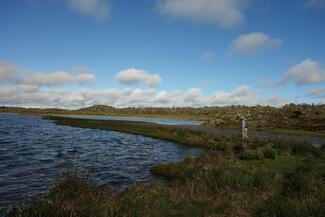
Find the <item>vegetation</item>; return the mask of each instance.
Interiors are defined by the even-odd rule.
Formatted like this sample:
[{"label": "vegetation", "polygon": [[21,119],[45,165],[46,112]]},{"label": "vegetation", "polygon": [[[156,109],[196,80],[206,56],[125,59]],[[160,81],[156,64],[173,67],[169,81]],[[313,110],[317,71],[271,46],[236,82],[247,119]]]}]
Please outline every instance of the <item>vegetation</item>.
[{"label": "vegetation", "polygon": [[170,181],[168,185],[158,182],[147,185],[139,183],[132,187],[121,192],[113,192],[109,189],[96,187],[90,182],[75,175],[65,177],[57,182],[49,194],[15,208],[7,215],[11,217],[26,216],[82,216],[105,216],[114,217],[137,216],[141,217],[154,216],[178,216],[182,217],[213,216],[293,216],[297,217],[324,216],[325,212],[325,144],[318,148],[303,142],[295,142],[284,140],[272,140],[250,139],[243,150],[241,139],[236,137],[225,137],[217,136],[203,132],[175,126],[163,126],[139,122],[105,121],[84,120],[53,117],[48,117],[58,123],[78,127],[85,127],[119,131],[166,139],[182,144],[204,148],[203,154],[196,158],[189,156],[181,162],[155,166],[151,168],[151,172],[157,175],[168,177]]},{"label": "vegetation", "polygon": [[[8,216],[12,217],[21,216],[115,216],[182,216],[186,217],[197,216],[298,216],[324,216],[325,184],[323,171],[325,171],[324,162],[317,161],[305,162],[302,156],[286,156],[273,160],[268,159],[252,161],[239,160],[234,154],[225,154],[218,151],[208,151],[192,161],[184,162],[157,167],[151,171],[171,177],[170,186],[158,182],[148,185],[138,184],[121,192],[113,192],[106,188],[98,188],[85,180],[70,176],[58,181],[50,193],[33,202],[32,206],[18,207],[11,211]],[[277,166],[285,168],[284,170],[278,170]],[[289,167],[285,162],[290,162]]]},{"label": "vegetation", "polygon": [[324,135],[325,131],[325,105],[311,105],[303,104],[299,105],[293,104],[289,104],[279,108],[267,106],[237,106],[215,107],[210,107],[192,108],[188,107],[176,108],[137,108],[133,107],[129,108],[115,108],[110,106],[98,105],[74,110],[54,109],[31,109],[11,107],[0,107],[0,112],[12,112],[34,114],[63,114],[72,115],[76,114],[81,115],[100,115],[123,116],[157,117],[163,117],[202,120],[208,125],[219,127],[237,127],[240,116],[245,116],[248,120],[251,128],[271,130],[271,132],[310,135]]}]

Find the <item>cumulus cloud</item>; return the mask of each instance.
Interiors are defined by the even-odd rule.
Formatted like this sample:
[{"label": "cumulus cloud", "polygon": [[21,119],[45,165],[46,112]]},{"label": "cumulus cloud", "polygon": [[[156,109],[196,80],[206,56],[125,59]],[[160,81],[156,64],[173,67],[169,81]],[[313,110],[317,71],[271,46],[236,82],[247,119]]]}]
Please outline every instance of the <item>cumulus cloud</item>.
[{"label": "cumulus cloud", "polygon": [[20,72],[19,68],[15,65],[11,63],[5,61],[1,61],[0,59],[0,84],[3,83],[9,83],[16,82],[19,80],[19,76]]},{"label": "cumulus cloud", "polygon": [[46,86],[63,84],[70,83],[79,83],[94,82],[96,77],[92,74],[88,73],[90,71],[85,67],[78,66],[79,72],[71,73],[63,71],[58,71],[50,73],[35,72],[29,69],[27,73],[24,69],[20,68],[13,64],[5,61],[0,61],[0,84],[16,84],[22,86]]},{"label": "cumulus cloud", "polygon": [[254,33],[245,34],[241,35],[230,44],[229,49],[229,54],[237,53],[246,54],[252,54],[260,50],[270,48],[276,47],[280,45],[281,45],[282,41],[279,39],[270,37],[270,36],[264,33],[260,32],[252,32]]},{"label": "cumulus cloud", "polygon": [[24,84],[33,85],[53,85],[69,83],[81,83],[92,82],[96,81],[94,75],[86,73],[82,74],[75,75],[62,71],[56,71],[58,72],[48,73],[34,73],[26,77],[23,81]]},{"label": "cumulus cloud", "polygon": [[223,106],[228,105],[251,105],[255,103],[254,98],[258,95],[247,85],[243,85],[234,89],[233,91],[229,92],[216,92],[211,98],[212,105],[219,105]]},{"label": "cumulus cloud", "polygon": [[214,24],[223,27],[231,27],[240,24],[244,20],[244,16],[243,11],[251,0],[159,0],[158,3],[158,8],[161,14],[172,17],[177,18],[185,19],[200,23]]},{"label": "cumulus cloud", "polygon": [[129,68],[130,69],[123,70],[119,72],[116,74],[116,78],[117,82],[128,85],[137,84],[145,84],[150,86],[154,86],[160,83],[162,80],[158,74],[153,74],[149,73],[146,71],[141,69]]},{"label": "cumulus cloud", "polygon": [[294,81],[296,85],[314,84],[319,83],[325,82],[325,71],[320,63],[316,61],[309,59],[305,59],[305,60],[289,69],[287,73],[284,76],[280,83],[282,85],[286,84],[290,80]]},{"label": "cumulus cloud", "polygon": [[59,88],[47,88],[47,89],[23,85],[18,85],[10,87],[0,87],[0,104],[10,106],[33,106],[50,107],[77,108],[99,104],[120,107],[181,107],[192,106],[190,107],[209,106],[246,105],[266,104],[274,106],[281,105],[286,101],[278,96],[271,99],[263,99],[248,86],[244,85],[240,86],[229,92],[223,92],[219,91],[211,95],[204,95],[201,89],[197,88],[192,88],[186,91],[167,91],[151,88],[145,89],[133,88],[115,89],[117,88],[101,89],[90,89],[84,88],[76,90],[72,90]]},{"label": "cumulus cloud", "polygon": [[325,0],[307,0],[307,4],[309,7],[321,9],[325,9]]},{"label": "cumulus cloud", "polygon": [[289,104],[290,102],[289,100],[285,99],[282,95],[278,94],[275,95],[268,99],[261,99],[257,101],[257,104],[262,105],[270,105],[274,107],[280,107],[286,104]]},{"label": "cumulus cloud", "polygon": [[191,88],[185,91],[176,90],[170,91],[159,90],[151,86],[161,82],[159,75],[149,73],[143,70],[129,69],[117,73],[116,78],[120,83],[129,84],[141,83],[149,85],[149,88],[132,88],[128,87],[123,89],[112,88],[106,89],[94,89],[82,88],[74,90],[68,88],[68,86],[56,86],[67,83],[79,83],[95,81],[95,78],[86,67],[76,67],[73,69],[74,73],[70,73],[63,71],[58,71],[51,73],[45,73],[35,72],[31,70],[27,71],[20,68],[15,65],[5,61],[0,61],[0,105],[13,106],[36,107],[50,107],[77,108],[100,104],[118,107],[127,107],[131,106],[140,107],[183,107],[188,106],[192,107],[209,106],[244,105],[267,104],[275,105],[282,103],[281,98],[264,99],[247,85],[240,86],[228,92],[222,91],[218,91],[210,95],[205,95],[202,89],[198,88]]},{"label": "cumulus cloud", "polygon": [[111,14],[109,5],[108,0],[68,0],[71,7],[73,9],[81,13],[82,14],[95,17],[96,18],[99,20],[103,20],[107,19],[110,15]]},{"label": "cumulus cloud", "polygon": [[207,103],[206,97],[203,94],[202,90],[199,88],[192,88],[190,89],[184,93],[184,98],[183,96],[184,105],[193,106],[195,107],[200,106],[203,104]]},{"label": "cumulus cloud", "polygon": [[321,97],[325,97],[325,88],[316,88],[309,90],[309,92],[305,95],[308,97],[317,97],[315,98]]}]

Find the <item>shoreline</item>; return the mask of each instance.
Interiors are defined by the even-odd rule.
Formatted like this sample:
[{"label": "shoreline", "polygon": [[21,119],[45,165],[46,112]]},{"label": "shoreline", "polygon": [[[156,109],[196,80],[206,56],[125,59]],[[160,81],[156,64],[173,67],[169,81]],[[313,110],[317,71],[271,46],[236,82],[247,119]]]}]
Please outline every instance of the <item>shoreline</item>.
[{"label": "shoreline", "polygon": [[[50,217],[61,216],[139,216],[143,217],[160,216],[174,216],[191,217],[216,215],[221,216],[275,216],[279,212],[288,214],[292,212],[297,213],[305,212],[307,216],[319,216],[319,213],[324,211],[324,207],[321,201],[325,196],[325,183],[323,177],[325,166],[325,145],[316,147],[304,142],[292,142],[285,140],[279,140],[273,141],[265,139],[253,138],[249,140],[246,148],[242,147],[241,138],[234,136],[223,136],[202,131],[186,126],[169,126],[145,122],[90,120],[47,116],[42,118],[53,121],[57,124],[75,127],[98,129],[122,132],[152,137],[172,141],[182,145],[197,147],[205,150],[197,157],[188,156],[182,161],[174,163],[160,164],[151,167],[150,172],[165,177],[170,181],[168,185],[158,182],[147,184],[138,183],[120,192],[113,192],[108,188],[95,186],[87,180],[72,176],[68,176],[57,181],[49,193],[33,200],[23,206],[17,207],[10,212],[10,217],[27,216],[46,216]],[[291,186],[299,186],[292,190]]]},{"label": "shoreline", "polygon": [[[198,147],[203,147],[207,146],[201,144],[205,143],[209,144],[215,137],[224,139],[231,136],[233,140],[241,141],[239,129],[229,128],[218,128],[202,125],[167,125],[149,122],[130,121],[122,120],[121,121],[115,120],[96,120],[54,116],[42,116],[43,118],[55,121],[57,124],[81,127],[84,128],[92,128],[105,130],[109,130],[146,136],[159,139],[163,139],[184,145]],[[314,135],[308,134],[309,135],[279,133],[269,130],[262,131],[254,129],[249,131],[250,138],[254,139],[275,140],[291,140],[299,142],[306,141],[318,145],[325,143],[325,136]],[[184,134],[188,134],[186,139]]]},{"label": "shoreline", "polygon": [[[154,118],[182,120],[187,121],[185,120],[192,121],[198,121],[203,123],[199,126],[204,126],[204,123],[209,119],[205,118],[191,118],[186,116],[168,115],[159,115],[155,114],[151,115],[146,114],[140,115],[142,114],[88,114],[82,113],[78,114],[56,113],[44,113],[22,112],[12,112],[0,111],[0,113],[13,113],[27,115],[35,115],[43,117],[50,116],[56,117],[63,116],[97,116],[102,117],[106,116],[119,117],[123,117],[128,118],[126,117],[137,118]],[[323,137],[325,140],[325,132],[312,131],[306,130],[296,129],[278,128],[268,127],[270,128],[262,127],[251,127],[249,132],[266,132],[271,133],[275,135],[300,136],[305,137]],[[233,126],[228,126],[216,127],[208,123],[207,127],[218,130],[218,129],[225,130],[237,130],[239,129]],[[75,118],[78,119],[80,118]]]}]

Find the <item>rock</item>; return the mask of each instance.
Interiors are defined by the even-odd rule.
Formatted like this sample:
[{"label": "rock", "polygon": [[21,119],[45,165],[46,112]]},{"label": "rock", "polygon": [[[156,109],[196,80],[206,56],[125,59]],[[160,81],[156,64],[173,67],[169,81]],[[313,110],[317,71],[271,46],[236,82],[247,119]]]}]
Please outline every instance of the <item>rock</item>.
[{"label": "rock", "polygon": [[215,119],[214,123],[216,127],[221,126],[225,124],[225,121],[221,119]]}]

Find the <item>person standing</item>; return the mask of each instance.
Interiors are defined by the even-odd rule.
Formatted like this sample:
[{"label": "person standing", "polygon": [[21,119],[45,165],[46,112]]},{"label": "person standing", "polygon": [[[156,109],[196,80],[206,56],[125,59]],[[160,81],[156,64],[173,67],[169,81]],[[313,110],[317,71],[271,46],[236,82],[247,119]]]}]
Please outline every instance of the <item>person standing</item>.
[{"label": "person standing", "polygon": [[240,121],[241,128],[241,132],[243,140],[246,141],[248,140],[248,123],[246,119],[247,118],[241,117],[241,123]]}]

